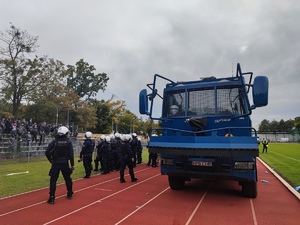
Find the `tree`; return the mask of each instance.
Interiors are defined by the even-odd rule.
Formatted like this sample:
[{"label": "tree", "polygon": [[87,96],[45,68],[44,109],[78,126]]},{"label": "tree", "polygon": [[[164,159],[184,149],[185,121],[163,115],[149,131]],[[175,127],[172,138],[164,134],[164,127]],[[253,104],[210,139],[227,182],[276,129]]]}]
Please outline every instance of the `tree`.
[{"label": "tree", "polygon": [[299,135],[300,133],[300,117],[296,117],[294,120],[294,126],[297,130]]},{"label": "tree", "polygon": [[283,131],[286,132],[287,132],[293,129],[294,127],[294,125],[295,121],[290,119],[284,122],[284,124]]},{"label": "tree", "polygon": [[270,131],[270,122],[268,120],[264,119],[259,125],[258,130],[260,132],[266,132]]},{"label": "tree", "polygon": [[23,106],[24,110],[24,114],[25,118],[32,118],[34,121],[39,122],[45,121],[49,123],[56,124],[56,123],[61,124],[67,125],[69,122],[74,123],[81,127],[85,129],[95,127],[96,121],[96,114],[94,109],[92,105],[88,102],[80,99],[80,98],[73,90],[69,90],[63,95],[58,94],[58,96],[51,95],[40,98],[33,104],[29,104],[25,106]]},{"label": "tree", "polygon": [[96,123],[95,129],[93,131],[97,133],[111,133],[113,129],[114,130],[116,126],[119,126],[120,122],[120,118],[121,118],[124,112],[125,108],[125,102],[120,100],[114,101],[115,97],[114,95],[108,100],[103,100],[99,101],[95,99],[91,99],[89,100],[93,106],[96,111],[97,118]]},{"label": "tree", "polygon": [[67,77],[68,75],[67,82],[67,86],[75,91],[81,98],[85,96],[89,99],[94,96],[96,96],[96,95],[99,90],[103,90],[104,91],[107,85],[107,83],[109,79],[105,73],[94,74],[95,68],[93,65],[90,65],[82,59],[81,59],[76,63],[76,67],[69,65],[67,67]]},{"label": "tree", "polygon": [[[18,116],[18,110],[20,106],[23,97],[27,91],[27,83],[31,80],[32,76],[32,70],[27,70],[30,66],[27,61],[25,57],[25,53],[28,54],[33,53],[38,46],[36,44],[38,37],[34,37],[29,35],[27,31],[23,31],[16,27],[11,24],[10,29],[5,32],[0,32],[0,39],[6,46],[0,48],[0,55],[2,56],[0,60],[0,78],[2,82],[1,86],[5,96],[8,101],[9,98],[12,102],[13,109],[12,110],[14,116]],[[27,77],[24,77],[24,73],[26,73],[31,76]]]}]

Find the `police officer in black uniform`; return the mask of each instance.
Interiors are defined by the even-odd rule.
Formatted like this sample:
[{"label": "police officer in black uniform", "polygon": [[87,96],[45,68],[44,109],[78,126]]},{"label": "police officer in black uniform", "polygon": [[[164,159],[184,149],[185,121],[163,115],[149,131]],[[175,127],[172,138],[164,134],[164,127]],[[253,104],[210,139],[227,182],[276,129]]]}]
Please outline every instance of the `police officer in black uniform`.
[{"label": "police officer in black uniform", "polygon": [[83,163],[85,171],[85,176],[82,178],[90,178],[91,173],[92,169],[92,157],[95,145],[95,144],[94,140],[90,139],[92,138],[92,133],[89,131],[88,130],[85,134],[85,138],[86,138],[82,146],[82,149],[80,153],[80,158]]},{"label": "police officer in black uniform", "polygon": [[112,157],[112,170],[119,170],[118,166],[119,162],[119,155],[117,143],[116,137],[113,133],[112,135],[111,133],[110,138],[111,151]]},{"label": "police officer in black uniform", "polygon": [[105,139],[105,137],[106,136],[102,135],[99,140],[98,145],[96,147],[96,156],[94,161],[95,165],[95,167],[94,171],[98,171],[99,169],[98,170],[99,166],[99,162],[100,164],[100,171],[104,170],[103,169],[103,164],[101,150],[103,144]]},{"label": "police officer in black uniform", "polygon": [[118,172],[120,169],[120,162],[121,148],[123,141],[121,140],[121,136],[118,132],[116,133],[115,134],[116,147],[117,157],[116,155],[117,159],[115,166],[115,168]]},{"label": "police officer in black uniform", "polygon": [[103,143],[100,150],[102,158],[102,166],[103,166],[101,174],[105,174],[110,173],[111,169],[111,154],[110,137],[108,136],[107,135],[104,139]]},{"label": "police officer in black uniform", "polygon": [[141,164],[142,162],[142,152],[143,148],[142,143],[140,138],[138,138],[137,149],[137,164]]},{"label": "police officer in black uniform", "polygon": [[133,167],[137,167],[136,166],[137,153],[138,143],[137,135],[138,134],[134,133],[132,135],[131,146],[132,156],[134,159],[133,163]]},{"label": "police officer in black uniform", "polygon": [[120,162],[120,183],[122,183],[126,182],[124,178],[124,173],[126,166],[128,167],[130,176],[131,176],[131,181],[134,182],[138,180],[135,176],[134,174],[133,167],[134,158],[132,154],[130,142],[129,141],[131,137],[129,136],[131,135],[124,135],[123,140],[124,142],[121,147]]},{"label": "police officer in black uniform", "polygon": [[[49,194],[50,196],[47,202],[50,204],[54,204],[56,187],[56,183],[59,176],[60,170],[64,178],[67,190],[67,198],[72,199],[73,192],[72,189],[72,180],[70,175],[74,169],[74,155],[72,142],[68,139],[67,135],[69,131],[67,127],[61,126],[58,131],[55,141],[54,139],[48,146],[45,155],[52,165],[49,173],[50,179],[50,190]],[[70,165],[68,164],[70,160]]]}]

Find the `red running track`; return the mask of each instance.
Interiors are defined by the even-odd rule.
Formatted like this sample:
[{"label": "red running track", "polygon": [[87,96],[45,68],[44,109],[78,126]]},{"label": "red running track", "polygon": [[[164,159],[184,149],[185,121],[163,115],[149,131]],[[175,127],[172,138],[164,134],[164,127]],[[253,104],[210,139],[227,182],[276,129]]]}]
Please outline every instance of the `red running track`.
[{"label": "red running track", "polygon": [[[178,225],[184,224],[188,225],[213,224],[232,225],[236,224],[251,225],[298,225],[300,220],[300,201],[262,164],[258,160],[258,197],[254,199],[244,198],[241,194],[241,187],[235,182],[228,181],[210,182],[195,180],[186,183],[186,189],[179,191],[172,191],[168,185],[167,176],[161,176],[159,168],[148,167],[144,164],[138,165],[135,169],[135,173],[139,180],[134,183],[130,182],[129,175],[125,176],[128,181],[124,184],[119,183],[119,173],[115,172],[104,175],[96,175],[88,179],[81,179],[74,181],[74,195],[72,200],[67,200],[65,185],[58,185],[55,204],[50,206],[46,201],[48,196],[48,189],[43,189],[15,196],[0,199],[0,224],[6,225],[31,224],[75,224],[96,224],[109,225],[113,224]],[[260,182],[267,179],[268,183]]]}]

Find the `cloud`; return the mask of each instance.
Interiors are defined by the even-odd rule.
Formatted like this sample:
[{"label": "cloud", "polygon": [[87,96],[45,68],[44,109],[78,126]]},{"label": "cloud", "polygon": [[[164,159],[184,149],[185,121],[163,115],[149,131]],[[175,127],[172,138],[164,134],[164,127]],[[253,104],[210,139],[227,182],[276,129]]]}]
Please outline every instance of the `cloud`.
[{"label": "cloud", "polygon": [[183,1],[165,0],[143,1],[138,0],[118,1],[91,0],[83,2],[78,0],[45,0],[11,1],[5,0],[0,3],[2,9],[0,27],[2,31],[9,27],[9,22],[22,29],[27,30],[32,36],[39,36],[39,45],[38,54],[61,60],[66,64],[75,64],[81,57],[90,64],[95,66],[98,72],[106,72],[110,78],[106,92],[97,94],[99,99],[107,99],[113,94],[126,102],[128,109],[139,116],[138,107],[138,96],[139,90],[146,88],[146,84],[153,82],[153,75],[157,73],[168,77],[173,80],[193,80],[212,75],[219,77],[230,76],[235,73],[236,62],[240,62],[244,71],[253,71],[255,75],[265,75],[269,77],[270,84],[269,105],[264,108],[256,109],[252,114],[253,124],[257,124],[264,119],[293,119],[300,113],[300,101],[298,87],[300,82],[299,71],[300,28],[297,23],[300,19],[300,4],[297,0],[238,1],[234,0],[224,1],[218,0],[207,1],[195,0]]}]

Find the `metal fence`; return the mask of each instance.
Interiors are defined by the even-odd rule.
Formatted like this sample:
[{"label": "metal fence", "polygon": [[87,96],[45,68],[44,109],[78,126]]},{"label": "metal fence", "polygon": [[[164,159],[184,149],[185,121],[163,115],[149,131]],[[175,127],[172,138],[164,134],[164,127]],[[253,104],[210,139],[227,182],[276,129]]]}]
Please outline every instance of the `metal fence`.
[{"label": "metal fence", "polygon": [[[54,138],[50,136],[46,136],[44,140],[40,143],[39,141],[28,141],[24,138],[15,138],[10,135],[3,135],[0,139],[0,160],[11,159],[17,158],[20,159],[27,159],[28,161],[33,157],[45,157],[45,152],[48,146],[48,145]],[[81,139],[80,139],[76,137],[71,137],[70,140],[72,141],[74,150],[76,152],[80,151],[82,143]]]}]

